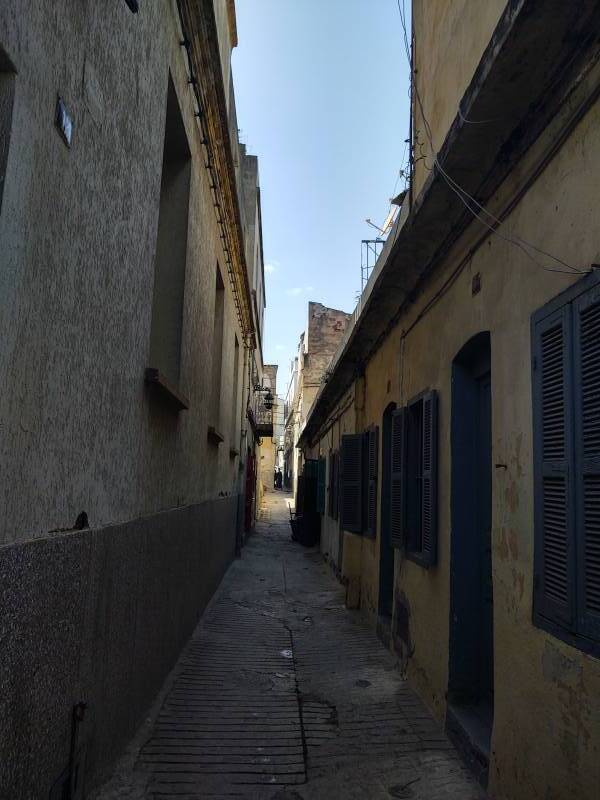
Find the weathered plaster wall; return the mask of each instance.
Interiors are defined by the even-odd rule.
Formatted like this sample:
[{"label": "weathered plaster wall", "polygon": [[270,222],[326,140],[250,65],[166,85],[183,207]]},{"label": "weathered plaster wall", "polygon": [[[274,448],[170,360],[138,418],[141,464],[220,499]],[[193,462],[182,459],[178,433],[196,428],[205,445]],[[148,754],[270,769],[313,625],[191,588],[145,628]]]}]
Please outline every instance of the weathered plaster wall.
[{"label": "weathered plaster wall", "polygon": [[[213,5],[215,17],[219,38],[219,49],[223,79],[223,83],[227,90],[226,93],[227,102],[230,103],[230,95],[228,89],[231,77],[231,52],[235,44],[232,38],[232,27],[231,23],[235,24],[235,12],[228,8],[230,4],[228,0],[213,0]],[[230,19],[230,14],[234,15]]]},{"label": "weathered plaster wall", "polygon": [[[483,232],[475,222],[365,368],[363,413],[360,400],[362,390],[357,382],[357,430],[381,422],[388,402],[404,403],[428,387],[439,391],[439,539],[437,567],[425,570],[396,552],[395,596],[408,610],[409,657],[405,665],[410,680],[440,719],[445,714],[448,667],[450,556],[450,530],[450,458],[451,372],[453,358],[470,338],[481,331],[490,331],[492,367],[492,464],[507,464],[493,473],[493,571],[495,679],[495,712],[489,792],[499,800],[563,800],[567,797],[595,799],[600,775],[600,661],[567,645],[532,625],[533,564],[532,427],[530,315],[575,280],[576,276],[544,271],[550,260],[540,256],[538,267],[519,249],[495,236],[484,242],[458,278],[403,340],[402,335]],[[504,232],[523,237],[583,270],[600,260],[594,199],[600,164],[600,106],[596,102],[503,225]],[[375,621],[379,560],[379,537],[373,542],[345,533],[344,568],[361,576],[361,606]],[[531,154],[506,182],[490,206],[509,198],[527,177]],[[476,272],[481,274],[481,291],[473,297],[471,282]]]},{"label": "weathered plaster wall", "polygon": [[[86,750],[85,772],[88,789],[135,730],[233,556],[241,492],[239,438],[232,421],[235,336],[240,344],[238,397],[240,422],[248,385],[247,364],[215,216],[175,12],[172,0],[143,3],[135,16],[122,0],[39,3],[9,0],[0,4],[0,46],[15,67],[10,145],[0,218],[0,374],[5,391],[0,394],[0,705],[0,797],[46,797],[68,761],[72,706],[81,700],[90,704],[80,734]],[[155,253],[169,71],[173,79],[191,153],[191,171],[180,388],[190,401],[190,409],[177,415],[143,384],[149,353]],[[207,441],[213,350],[213,325],[217,263],[221,266],[225,286],[220,405],[225,441],[218,446]],[[72,148],[67,149],[53,125],[57,93],[62,96],[74,121]],[[87,512],[90,528],[79,533],[50,533],[72,527],[81,510]]]},{"label": "weathered plaster wall", "polygon": [[[0,44],[17,68],[10,148],[0,223],[0,374],[9,390],[0,396],[1,443],[0,542],[23,540],[71,525],[83,509],[94,527],[204,500],[215,493],[231,494],[237,481],[237,459],[230,459],[228,439],[217,448],[206,441],[210,392],[212,322],[216,264],[225,265],[220,242],[172,2],[143,3],[139,14],[132,15],[124,2],[73,4],[64,0],[32,7],[21,0],[9,0],[0,6]],[[190,398],[190,409],[177,417],[147,395],[143,370],[148,366],[155,251],[168,71],[172,73],[192,155],[192,171],[180,389]],[[239,330],[226,272],[222,408],[231,409],[233,337]],[[53,125],[57,93],[63,97],[74,120],[73,145],[68,150]]]},{"label": "weathered plaster wall", "polygon": [[[308,322],[306,340],[306,352],[303,371],[303,384],[305,413],[307,413],[325,372],[343,337],[350,315],[345,312],[327,307],[315,302],[308,302]],[[310,403],[306,401],[308,387],[316,389],[310,398]]]},{"label": "weathered plaster wall", "polygon": [[[450,125],[457,114],[460,102],[505,7],[507,0],[424,0],[413,0],[412,9],[415,34],[414,53],[415,80],[427,122],[430,124],[435,153],[439,151]],[[415,170],[413,190],[416,197],[428,176],[433,162],[431,147],[419,104],[414,98]],[[448,69],[449,62],[453,68]]]}]

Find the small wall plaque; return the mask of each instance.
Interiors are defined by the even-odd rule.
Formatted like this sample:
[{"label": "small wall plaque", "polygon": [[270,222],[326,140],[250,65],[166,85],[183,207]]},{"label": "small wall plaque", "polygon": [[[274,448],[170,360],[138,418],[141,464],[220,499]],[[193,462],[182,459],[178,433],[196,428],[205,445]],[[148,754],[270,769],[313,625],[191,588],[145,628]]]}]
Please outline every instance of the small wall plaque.
[{"label": "small wall plaque", "polygon": [[73,128],[73,121],[60,95],[57,100],[55,123],[63,140],[68,147],[71,147]]}]

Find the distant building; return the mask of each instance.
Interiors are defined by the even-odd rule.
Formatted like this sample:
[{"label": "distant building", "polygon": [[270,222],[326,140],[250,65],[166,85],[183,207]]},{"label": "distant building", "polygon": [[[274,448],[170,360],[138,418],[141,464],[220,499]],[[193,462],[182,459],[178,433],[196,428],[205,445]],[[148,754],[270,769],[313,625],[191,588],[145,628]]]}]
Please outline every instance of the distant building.
[{"label": "distant building", "polygon": [[277,380],[278,365],[265,365],[263,375],[263,385],[266,391],[262,399],[263,405],[267,395],[272,406],[269,412],[272,421],[272,429],[270,434],[262,436],[260,450],[260,470],[261,492],[274,490],[274,473],[277,460],[278,443],[276,437],[278,433],[278,426],[273,423],[278,417]]},{"label": "distant building", "polygon": [[320,459],[318,474],[327,477],[320,499],[321,547],[347,588],[347,603],[360,609],[398,658],[401,667],[496,800],[597,800],[600,781],[600,239],[598,233],[597,188],[600,171],[600,117],[598,55],[599,6],[597,2],[555,3],[458,0],[449,4],[413,0],[412,30],[405,32],[412,65],[411,179],[401,213],[390,233],[342,343],[317,394],[299,439],[305,459]]},{"label": "distant building", "polygon": [[345,312],[327,307],[319,303],[309,301],[307,329],[300,336],[297,356],[292,365],[291,376],[285,403],[284,460],[284,468],[287,484],[296,495],[298,471],[301,465],[301,454],[297,447],[298,440],[305,423],[306,417],[320,388],[328,379],[328,368],[333,357],[343,339],[350,316]]},{"label": "distant building", "polygon": [[109,764],[132,736],[255,518],[259,433],[248,415],[262,381],[262,341],[265,298],[257,159],[239,145],[229,58],[238,40],[233,0],[162,2],[126,2],[76,3],[3,1],[0,5],[0,447],[0,631],[0,798],[87,797]]}]

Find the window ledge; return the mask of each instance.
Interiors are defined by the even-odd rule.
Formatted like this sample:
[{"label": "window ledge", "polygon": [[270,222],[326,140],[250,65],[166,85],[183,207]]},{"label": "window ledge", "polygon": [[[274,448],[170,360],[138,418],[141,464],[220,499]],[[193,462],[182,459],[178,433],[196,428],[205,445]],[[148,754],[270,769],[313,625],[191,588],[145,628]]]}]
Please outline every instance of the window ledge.
[{"label": "window ledge", "polygon": [[207,433],[207,437],[209,441],[217,446],[224,441],[224,436],[213,426],[208,426]]},{"label": "window ledge", "polygon": [[179,411],[185,410],[189,409],[190,404],[188,398],[184,395],[171,383],[166,378],[157,368],[148,367],[145,372],[145,381],[147,385],[155,387],[157,391],[163,398],[167,400]]},{"label": "window ledge", "polygon": [[600,659],[600,641],[591,639],[581,634],[574,633],[567,630],[556,623],[544,617],[539,612],[533,611],[533,624],[538,628],[543,630],[579,651]]},{"label": "window ledge", "polygon": [[429,569],[436,564],[425,557],[419,552],[409,550],[405,550],[405,556],[407,560],[411,561],[424,568]]}]

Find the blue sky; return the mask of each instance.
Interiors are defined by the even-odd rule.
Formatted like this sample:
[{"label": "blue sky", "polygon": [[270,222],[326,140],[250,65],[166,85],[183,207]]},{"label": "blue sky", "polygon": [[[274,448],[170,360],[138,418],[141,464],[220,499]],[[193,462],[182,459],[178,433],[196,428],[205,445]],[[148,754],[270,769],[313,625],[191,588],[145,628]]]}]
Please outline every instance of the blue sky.
[{"label": "blue sky", "polygon": [[403,159],[408,128],[408,68],[402,44],[397,0],[236,0],[239,45],[232,57],[238,119],[242,141],[259,157],[267,299],[264,362],[279,364],[278,391],[284,393],[289,377],[289,362],[295,355],[299,337],[306,324],[309,299],[351,312],[360,288],[361,239],[372,238],[378,233],[364,222],[367,217],[380,225],[385,218]]}]

